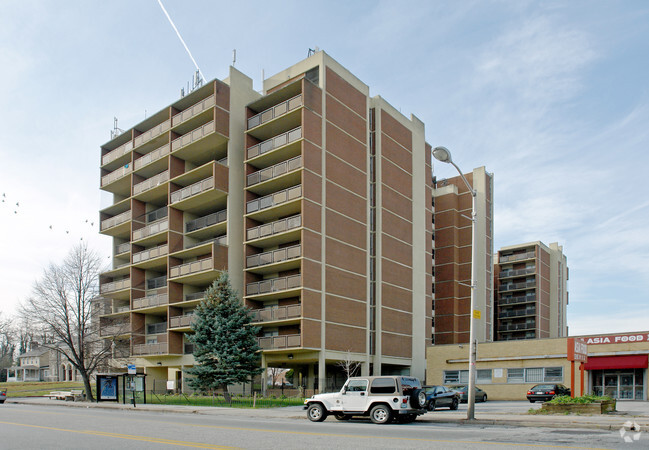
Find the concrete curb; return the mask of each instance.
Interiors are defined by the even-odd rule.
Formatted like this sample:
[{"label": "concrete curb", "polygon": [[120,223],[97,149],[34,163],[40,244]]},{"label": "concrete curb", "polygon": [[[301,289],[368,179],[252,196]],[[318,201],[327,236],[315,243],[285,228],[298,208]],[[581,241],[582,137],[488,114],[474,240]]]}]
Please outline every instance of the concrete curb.
[{"label": "concrete curb", "polygon": [[[487,417],[470,420],[460,417],[442,417],[432,414],[417,418],[419,422],[434,424],[451,424],[463,426],[495,426],[528,427],[615,430],[619,430],[627,420],[635,421],[642,429],[649,429],[649,417],[626,414],[599,416],[548,416],[520,415],[504,417]],[[246,409],[219,407],[197,407],[177,405],[161,405],[139,404],[134,407],[129,404],[53,401],[46,399],[7,399],[7,404],[19,404],[52,407],[95,408],[139,412],[152,412],[209,415],[234,415],[264,418],[279,418],[297,420],[308,420],[300,407]]]}]

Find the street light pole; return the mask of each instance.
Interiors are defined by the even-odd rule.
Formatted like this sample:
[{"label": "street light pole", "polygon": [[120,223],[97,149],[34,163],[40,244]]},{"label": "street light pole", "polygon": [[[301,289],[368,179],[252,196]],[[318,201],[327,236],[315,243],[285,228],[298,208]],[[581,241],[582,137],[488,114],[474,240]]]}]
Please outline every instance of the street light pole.
[{"label": "street light pole", "polygon": [[472,204],[471,217],[468,219],[472,221],[471,256],[470,312],[469,321],[470,328],[469,357],[469,380],[467,392],[468,396],[467,401],[467,420],[475,420],[475,388],[476,370],[475,366],[476,360],[476,346],[474,316],[475,304],[476,272],[476,260],[475,256],[476,252],[475,246],[476,238],[476,200],[477,192],[470,184],[460,169],[452,160],[450,152],[447,148],[440,146],[433,149],[433,156],[441,162],[448,163],[452,165],[457,170],[470,192],[472,197]]}]

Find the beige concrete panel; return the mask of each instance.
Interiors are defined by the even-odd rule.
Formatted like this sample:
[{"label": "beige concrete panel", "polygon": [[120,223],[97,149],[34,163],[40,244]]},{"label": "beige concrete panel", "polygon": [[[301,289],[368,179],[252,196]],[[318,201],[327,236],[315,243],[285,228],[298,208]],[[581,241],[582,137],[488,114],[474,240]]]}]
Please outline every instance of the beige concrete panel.
[{"label": "beige concrete panel", "polygon": [[399,241],[386,234],[381,234],[381,242],[382,246],[381,250],[383,258],[388,258],[393,261],[408,266],[412,266],[412,246],[408,244]]},{"label": "beige concrete panel", "polygon": [[361,171],[334,156],[330,153],[326,153],[326,172],[328,181],[330,181],[344,187],[349,190],[362,197],[366,197],[368,189],[367,180],[365,171]]},{"label": "beige concrete panel", "polygon": [[362,302],[346,299],[331,295],[326,295],[326,321],[361,327],[366,327],[366,314],[367,306],[366,302]]},{"label": "beige concrete panel", "polygon": [[364,143],[364,139],[360,142],[337,127],[327,122],[326,125],[326,131],[327,151],[346,161],[361,171],[366,171],[366,167],[368,155],[367,147]]},{"label": "beige concrete panel", "polygon": [[367,257],[364,250],[353,247],[341,242],[328,238],[326,241],[326,250],[325,261],[327,265],[337,267],[347,271],[356,273],[363,276],[367,276]]},{"label": "beige concrete panel", "polygon": [[367,293],[366,289],[367,285],[367,278],[364,276],[358,275],[344,271],[334,267],[327,266],[325,269],[325,280],[327,293],[340,296],[365,301],[367,297]]},{"label": "beige concrete panel", "polygon": [[367,124],[365,119],[356,114],[341,103],[335,98],[330,95],[327,95],[325,108],[327,121],[344,130],[357,140],[363,143],[366,142]]},{"label": "beige concrete panel", "polygon": [[383,133],[391,137],[395,142],[408,149],[412,149],[412,133],[387,112],[383,108],[381,111],[381,129]]},{"label": "beige concrete panel", "polygon": [[354,219],[361,222],[366,222],[367,218],[366,203],[365,199],[341,188],[341,187],[327,181],[326,186],[326,205],[327,207]]},{"label": "beige concrete panel", "polygon": [[366,225],[353,220],[332,210],[328,209],[325,214],[326,226],[328,236],[342,241],[359,248],[365,249],[367,244],[367,234],[368,230]]},{"label": "beige concrete panel", "polygon": [[327,92],[358,114],[362,117],[366,117],[367,103],[367,97],[359,91],[337,74],[331,69],[331,68],[326,67],[325,71]]}]

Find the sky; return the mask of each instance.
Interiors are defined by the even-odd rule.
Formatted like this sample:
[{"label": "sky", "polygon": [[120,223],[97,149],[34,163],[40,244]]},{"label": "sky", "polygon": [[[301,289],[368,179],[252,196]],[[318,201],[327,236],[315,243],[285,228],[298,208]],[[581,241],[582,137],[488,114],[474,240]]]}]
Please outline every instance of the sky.
[{"label": "sky", "polygon": [[[236,68],[254,79],[254,89],[261,90],[261,71],[268,77],[306,58],[310,48],[320,47],[370,87],[370,95],[380,95],[407,116],[415,115],[426,124],[426,139],[432,146],[447,146],[464,173],[482,165],[494,175],[494,248],[532,241],[562,244],[570,268],[568,322],[571,335],[649,330],[649,197],[646,193],[649,157],[649,4],[645,1],[432,1],[248,1],[162,0],[206,79],[226,78],[236,49]],[[98,234],[99,209],[110,205],[111,197],[99,191],[100,146],[110,139],[114,116],[125,130],[178,99],[196,69],[156,1],[55,1],[3,0],[0,18],[0,217],[0,317],[12,316],[49,263],[59,263],[73,246],[84,240],[110,263],[111,239]],[[453,167],[439,163],[433,167],[437,178],[456,176]]]}]

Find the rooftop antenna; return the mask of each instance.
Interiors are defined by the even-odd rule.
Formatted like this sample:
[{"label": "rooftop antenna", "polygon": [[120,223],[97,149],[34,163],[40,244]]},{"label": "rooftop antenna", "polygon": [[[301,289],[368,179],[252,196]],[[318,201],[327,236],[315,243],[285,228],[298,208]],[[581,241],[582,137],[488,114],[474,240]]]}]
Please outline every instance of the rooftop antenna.
[{"label": "rooftop antenna", "polygon": [[193,63],[195,67],[197,72],[200,76],[203,82],[207,81],[200,70],[200,69],[190,51],[188,47],[182,37],[164,6],[161,0],[157,0],[161,8],[171,25],[185,49]]},{"label": "rooftop antenna", "polygon": [[113,131],[112,129],[110,133],[111,137],[111,140],[115,138],[124,132],[124,130],[120,129],[118,126],[118,121],[117,117],[114,117],[114,126]]},{"label": "rooftop antenna", "polygon": [[236,49],[233,49],[233,60],[232,65],[234,68],[236,61]]}]

